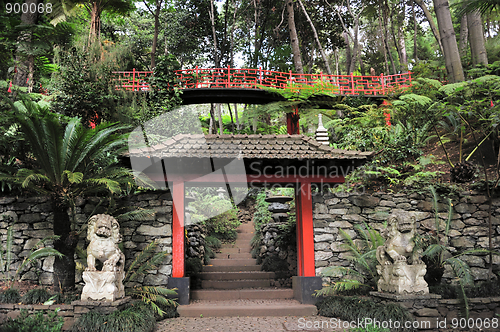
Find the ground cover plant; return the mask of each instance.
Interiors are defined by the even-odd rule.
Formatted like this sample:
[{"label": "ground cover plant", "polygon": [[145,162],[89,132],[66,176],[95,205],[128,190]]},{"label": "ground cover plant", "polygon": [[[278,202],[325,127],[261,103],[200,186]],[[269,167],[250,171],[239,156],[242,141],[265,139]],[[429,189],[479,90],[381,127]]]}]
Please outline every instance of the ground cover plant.
[{"label": "ground cover plant", "polygon": [[[327,317],[335,317],[347,321],[355,321],[362,320],[366,318],[376,319],[381,322],[384,321],[389,322],[389,320],[401,322],[401,326],[404,326],[403,322],[413,322],[413,318],[407,309],[398,304],[386,304],[376,303],[372,300],[368,298],[358,297],[334,296],[329,296],[319,301],[316,305],[318,309],[318,314]],[[411,329],[401,328],[401,331],[414,331]]]},{"label": "ground cover plant", "polygon": [[3,332],[60,332],[64,323],[62,317],[58,316],[58,310],[51,311],[47,310],[48,311],[41,310],[34,313],[30,314],[25,310],[21,310],[20,314],[16,319],[9,318],[0,324],[0,331]]}]

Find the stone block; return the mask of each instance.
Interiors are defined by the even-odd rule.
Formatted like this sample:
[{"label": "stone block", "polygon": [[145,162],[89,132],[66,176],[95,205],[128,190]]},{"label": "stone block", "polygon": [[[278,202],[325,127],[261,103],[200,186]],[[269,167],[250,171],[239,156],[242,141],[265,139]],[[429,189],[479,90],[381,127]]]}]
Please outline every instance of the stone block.
[{"label": "stone block", "polygon": [[0,214],[0,221],[3,220],[9,220],[9,219],[13,222],[17,222],[18,220],[18,216],[15,212],[11,211],[7,211]]},{"label": "stone block", "polygon": [[171,236],[172,234],[172,230],[171,225],[166,225],[162,227],[154,227],[146,225],[142,225],[138,227],[137,232],[138,233],[143,235],[156,236]]},{"label": "stone block", "polygon": [[338,209],[331,209],[329,210],[329,214],[335,215],[336,214],[343,215],[347,214],[347,209],[345,208],[342,208]]},{"label": "stone block", "polygon": [[334,256],[332,252],[322,251],[315,251],[315,260],[318,261],[325,261]]},{"label": "stone block", "polygon": [[319,242],[332,241],[334,238],[333,234],[324,233],[326,234],[315,235],[314,238],[314,242]]},{"label": "stone block", "polygon": [[472,204],[461,203],[455,206],[455,210],[459,213],[469,213],[471,214],[475,212],[477,208],[476,207],[476,206]]},{"label": "stone block", "polygon": [[457,238],[454,238],[450,240],[450,242],[453,247],[460,248],[465,248],[474,247],[474,242],[468,237],[461,237]]},{"label": "stone block", "polygon": [[424,309],[420,309],[414,312],[415,315],[421,317],[436,317],[440,316],[438,310],[429,308],[422,308]]},{"label": "stone block", "polygon": [[14,197],[0,197],[0,205],[3,205],[12,203],[17,199]]},{"label": "stone block", "polygon": [[468,236],[468,235],[473,236],[479,237],[480,236],[487,236],[488,234],[488,230],[486,227],[478,226],[474,226],[470,227],[467,227],[462,230],[462,234]]},{"label": "stone block", "polygon": [[328,209],[326,205],[322,204],[316,203],[314,207],[314,213],[317,214],[328,214]]},{"label": "stone block", "polygon": [[380,201],[380,199],[376,197],[367,195],[362,195],[358,196],[354,196],[349,198],[352,203],[357,206],[362,207],[374,207],[378,205]]}]

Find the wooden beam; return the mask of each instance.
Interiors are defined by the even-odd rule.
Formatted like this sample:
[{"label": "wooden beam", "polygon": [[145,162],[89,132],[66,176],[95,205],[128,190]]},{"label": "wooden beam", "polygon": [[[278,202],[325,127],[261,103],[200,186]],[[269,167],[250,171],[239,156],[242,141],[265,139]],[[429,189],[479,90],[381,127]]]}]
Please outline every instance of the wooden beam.
[{"label": "wooden beam", "polygon": [[[225,176],[220,173],[211,173],[206,175],[200,174],[168,174],[167,181],[172,182],[182,181],[180,180],[183,179],[190,184],[188,185],[195,184],[226,183],[226,178],[228,183],[232,183],[251,184],[280,183],[285,184],[289,183],[293,184],[304,183],[314,183],[320,185],[326,183],[344,183],[345,181],[344,176],[334,176],[332,177],[319,175],[309,176],[297,174],[285,175],[270,175],[262,174],[258,175],[250,174],[225,174]],[[148,176],[154,181],[165,181],[164,174],[152,174]]]}]

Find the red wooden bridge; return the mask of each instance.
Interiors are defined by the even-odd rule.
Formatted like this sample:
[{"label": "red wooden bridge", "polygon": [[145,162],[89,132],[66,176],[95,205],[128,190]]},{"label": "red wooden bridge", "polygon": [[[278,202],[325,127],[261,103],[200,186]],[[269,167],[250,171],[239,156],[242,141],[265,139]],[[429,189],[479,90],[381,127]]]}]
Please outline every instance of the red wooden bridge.
[{"label": "red wooden bridge", "polygon": [[[297,92],[321,85],[322,91],[340,95],[349,95],[354,96],[361,95],[365,96],[382,97],[404,88],[411,86],[411,72],[393,75],[367,76],[345,75],[305,74],[289,73],[262,69],[228,68],[197,68],[191,69],[176,70],[175,74],[178,80],[176,87],[184,90],[199,89],[259,89],[266,87],[282,89],[286,88]],[[152,71],[134,71],[127,71],[113,72],[117,90],[138,91],[146,91],[150,90],[149,78],[153,75]]]}]

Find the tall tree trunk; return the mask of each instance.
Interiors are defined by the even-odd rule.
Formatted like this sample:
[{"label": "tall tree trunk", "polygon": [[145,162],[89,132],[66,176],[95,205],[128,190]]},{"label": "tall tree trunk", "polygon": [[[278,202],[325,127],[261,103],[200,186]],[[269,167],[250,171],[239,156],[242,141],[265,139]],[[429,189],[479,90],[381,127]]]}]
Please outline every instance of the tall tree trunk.
[{"label": "tall tree trunk", "polygon": [[214,62],[216,68],[220,68],[220,60],[218,56],[217,38],[216,34],[215,23],[215,19],[214,0],[210,0],[211,5],[209,13],[209,14],[211,22],[212,32],[213,42]]},{"label": "tall tree trunk", "polygon": [[236,127],[238,132],[240,129],[240,124],[238,114],[238,110],[236,102],[234,105],[235,113]]},{"label": "tall tree trunk", "polygon": [[234,31],[236,24],[236,16],[238,8],[236,5],[236,1],[234,0],[232,2],[232,3],[234,10],[233,17],[233,21],[231,26],[230,37],[230,66],[233,67],[234,65]]},{"label": "tall tree trunk", "polygon": [[386,74],[387,76],[389,73],[389,67],[388,63],[387,50],[385,46],[386,44],[384,40],[385,39],[383,31],[382,22],[382,20],[379,15],[378,21],[379,23],[379,30],[382,41],[382,46],[384,57],[385,68]]},{"label": "tall tree trunk", "polygon": [[480,64],[487,65],[488,63],[487,55],[485,47],[483,25],[480,13],[476,11],[467,14],[467,23],[468,27],[470,44],[472,60],[474,65]]},{"label": "tall tree trunk", "polygon": [[352,58],[351,51],[350,43],[348,34],[344,31],[343,35],[345,44],[346,44],[346,67],[347,75],[348,75],[352,72],[351,69]]},{"label": "tall tree trunk", "polygon": [[[151,53],[151,63],[150,68],[152,71],[155,67],[155,58],[157,46],[159,30],[160,20],[159,22],[159,17],[163,0],[156,0],[155,3],[155,7],[154,12],[152,8],[151,8],[146,0],[143,0],[144,5],[146,6],[149,12],[153,15],[154,19],[154,32]],[[165,49],[165,54],[167,54],[167,52]],[[165,48],[167,47],[166,45]]]},{"label": "tall tree trunk", "polygon": [[398,32],[398,38],[400,54],[400,60],[401,70],[405,72],[408,71],[408,61],[406,47],[405,35],[402,27],[400,25]]},{"label": "tall tree trunk", "polygon": [[299,3],[303,11],[306,18],[310,25],[312,30],[318,47],[325,65],[327,71],[329,75],[333,75],[332,74],[327,57],[321,44],[315,27],[306,10],[301,0],[298,0]]},{"label": "tall tree trunk", "polygon": [[223,127],[223,121],[222,117],[221,104],[216,104],[217,109],[217,113],[219,120],[219,134],[222,135],[223,135],[224,128]]},{"label": "tall tree trunk", "polygon": [[[213,133],[216,133],[217,131],[217,127],[215,117],[214,105],[215,104],[211,103],[210,113],[211,117],[211,121],[213,125],[213,130],[214,128]],[[210,127],[211,129],[212,127],[212,126]],[[212,131],[209,132],[212,133]]]},{"label": "tall tree trunk", "polygon": [[417,5],[422,9],[430,26],[432,32],[439,46],[441,52],[444,56],[444,51],[442,43],[440,34],[438,28],[435,23],[431,13],[425,4],[423,0],[414,0]]},{"label": "tall tree trunk", "polygon": [[336,75],[340,75],[339,66],[339,55],[338,48],[335,48],[334,52],[335,66],[335,71]]},{"label": "tall tree trunk", "polygon": [[155,66],[155,58],[157,45],[159,30],[159,23],[160,25],[159,19],[160,9],[161,11],[162,0],[156,0],[156,9],[154,15],[154,19],[155,23],[154,28],[154,33],[152,46],[151,57],[151,70],[154,70]]},{"label": "tall tree trunk", "polygon": [[[31,53],[31,48],[25,44],[32,44],[32,31],[22,31],[18,38],[19,46],[16,52],[15,60],[16,64],[16,70],[13,82],[16,85],[24,87],[28,87],[28,92],[32,92],[34,71],[34,57]],[[32,26],[38,23],[38,14],[36,10],[33,14],[29,9],[27,12],[21,14],[21,26]],[[41,0],[26,0],[24,3],[28,5],[28,10],[32,4],[38,5]],[[28,50],[29,54],[21,54],[26,52],[22,49]]]},{"label": "tall tree trunk", "polygon": [[433,0],[440,34],[443,47],[448,80],[452,83],[459,82],[464,80],[464,75],[453,26],[448,0]]},{"label": "tall tree trunk", "polygon": [[415,9],[415,0],[412,0],[412,11],[414,27],[414,34],[413,38],[414,46],[414,50],[413,57],[415,62],[419,61],[418,60],[418,54],[417,49],[418,51],[417,42],[417,25]]},{"label": "tall tree trunk", "polygon": [[61,237],[58,240],[54,241],[54,248],[64,255],[62,258],[55,257],[53,268],[54,268],[53,285],[56,291],[69,290],[74,288],[75,284],[75,267],[76,265],[74,259],[75,249],[78,242],[78,233],[71,231],[71,224],[68,212],[68,206],[62,202],[62,198],[54,197],[52,200],[53,213],[54,217],[53,226],[54,235]]},{"label": "tall tree trunk", "polygon": [[468,37],[468,28],[467,15],[465,14],[461,16],[460,30],[460,34],[459,39],[460,37],[459,43],[459,47],[460,57],[463,58],[465,57],[467,53]]},{"label": "tall tree trunk", "polygon": [[96,41],[100,40],[100,32],[101,22],[100,18],[102,10],[102,9],[97,1],[93,1],[92,4],[91,11],[90,9],[91,22],[89,34],[89,39],[88,43],[89,47]]},{"label": "tall tree trunk", "polygon": [[389,58],[393,71],[394,74],[396,74],[396,69],[394,60],[391,52],[391,48],[389,47],[388,34],[389,33],[388,28],[388,15],[389,17],[387,2],[386,0],[384,1],[380,1],[380,5],[382,9],[383,25],[383,30],[385,47],[386,47]]},{"label": "tall tree trunk", "polygon": [[231,122],[231,126],[232,134],[235,134],[235,125],[233,120],[233,116],[230,104],[228,102],[227,104],[230,116]]},{"label": "tall tree trunk", "polygon": [[293,0],[286,0],[286,4],[288,15],[288,23],[291,43],[293,55],[293,60],[296,72],[302,74],[303,74],[303,67],[300,50],[298,37],[295,24],[294,15]]}]

